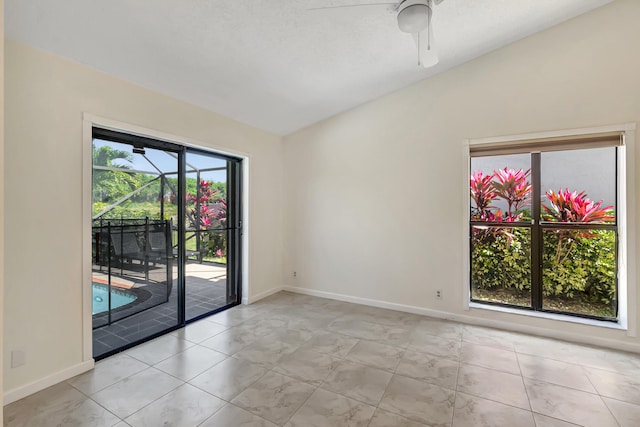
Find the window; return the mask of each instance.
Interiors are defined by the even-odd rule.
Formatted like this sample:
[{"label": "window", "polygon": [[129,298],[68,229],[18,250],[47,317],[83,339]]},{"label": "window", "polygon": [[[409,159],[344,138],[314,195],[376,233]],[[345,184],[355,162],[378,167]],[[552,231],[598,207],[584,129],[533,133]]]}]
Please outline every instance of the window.
[{"label": "window", "polygon": [[619,191],[618,156],[623,147],[620,133],[558,139],[522,141],[516,143],[480,144],[470,147],[470,301],[612,321],[618,320],[619,283],[618,274],[618,217]]}]

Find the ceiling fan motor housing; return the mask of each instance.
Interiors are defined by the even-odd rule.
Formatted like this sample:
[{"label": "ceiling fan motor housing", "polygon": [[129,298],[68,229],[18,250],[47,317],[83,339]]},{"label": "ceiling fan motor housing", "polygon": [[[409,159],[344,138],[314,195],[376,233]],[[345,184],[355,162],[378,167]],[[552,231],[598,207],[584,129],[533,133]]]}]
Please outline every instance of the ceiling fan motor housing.
[{"label": "ceiling fan motor housing", "polygon": [[405,0],[398,6],[398,15],[397,17],[399,29],[404,32],[413,34],[418,33],[428,28],[432,13],[432,10],[430,0]]}]

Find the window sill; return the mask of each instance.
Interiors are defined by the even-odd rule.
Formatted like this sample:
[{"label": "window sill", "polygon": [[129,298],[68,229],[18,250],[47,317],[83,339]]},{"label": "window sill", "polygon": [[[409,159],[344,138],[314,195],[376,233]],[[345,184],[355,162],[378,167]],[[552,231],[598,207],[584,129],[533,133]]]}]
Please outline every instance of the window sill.
[{"label": "window sill", "polygon": [[542,318],[545,319],[573,323],[619,330],[627,330],[626,325],[622,325],[620,320],[617,322],[589,319],[552,313],[548,313],[536,311],[522,310],[514,308],[491,305],[473,302],[469,302],[469,309],[478,309],[502,312],[530,317]]}]

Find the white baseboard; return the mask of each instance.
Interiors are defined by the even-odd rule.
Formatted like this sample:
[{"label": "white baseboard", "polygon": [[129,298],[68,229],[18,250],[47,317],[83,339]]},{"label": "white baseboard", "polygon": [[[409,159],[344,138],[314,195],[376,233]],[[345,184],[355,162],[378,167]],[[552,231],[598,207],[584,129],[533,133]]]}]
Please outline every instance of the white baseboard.
[{"label": "white baseboard", "polygon": [[262,299],[272,295],[283,290],[285,288],[281,287],[276,287],[260,293],[253,295],[249,297],[243,297],[242,302],[242,304],[251,304],[256,302]]},{"label": "white baseboard", "polygon": [[462,323],[493,328],[551,338],[583,344],[636,353],[640,353],[640,344],[624,342],[586,335],[564,332],[558,329],[551,329],[532,326],[492,319],[487,319],[412,306],[365,298],[335,293],[296,287],[285,287],[281,290],[302,294],[370,306],[417,314],[436,318],[456,321]]},{"label": "white baseboard", "polygon": [[75,376],[93,369],[94,365],[94,360],[92,359],[67,368],[35,381],[10,390],[4,393],[4,405],[12,403],[23,398],[54,385],[67,380]]}]

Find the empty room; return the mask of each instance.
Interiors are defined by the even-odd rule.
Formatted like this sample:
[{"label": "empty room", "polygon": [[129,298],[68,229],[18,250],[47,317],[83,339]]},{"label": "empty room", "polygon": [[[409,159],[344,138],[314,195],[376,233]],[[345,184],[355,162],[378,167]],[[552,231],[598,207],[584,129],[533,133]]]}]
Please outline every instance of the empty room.
[{"label": "empty room", "polygon": [[640,161],[636,130],[640,115],[640,2],[636,0],[205,0],[168,1],[0,0],[0,224],[0,352],[4,426],[344,427],[637,427],[640,423],[639,275]]}]

